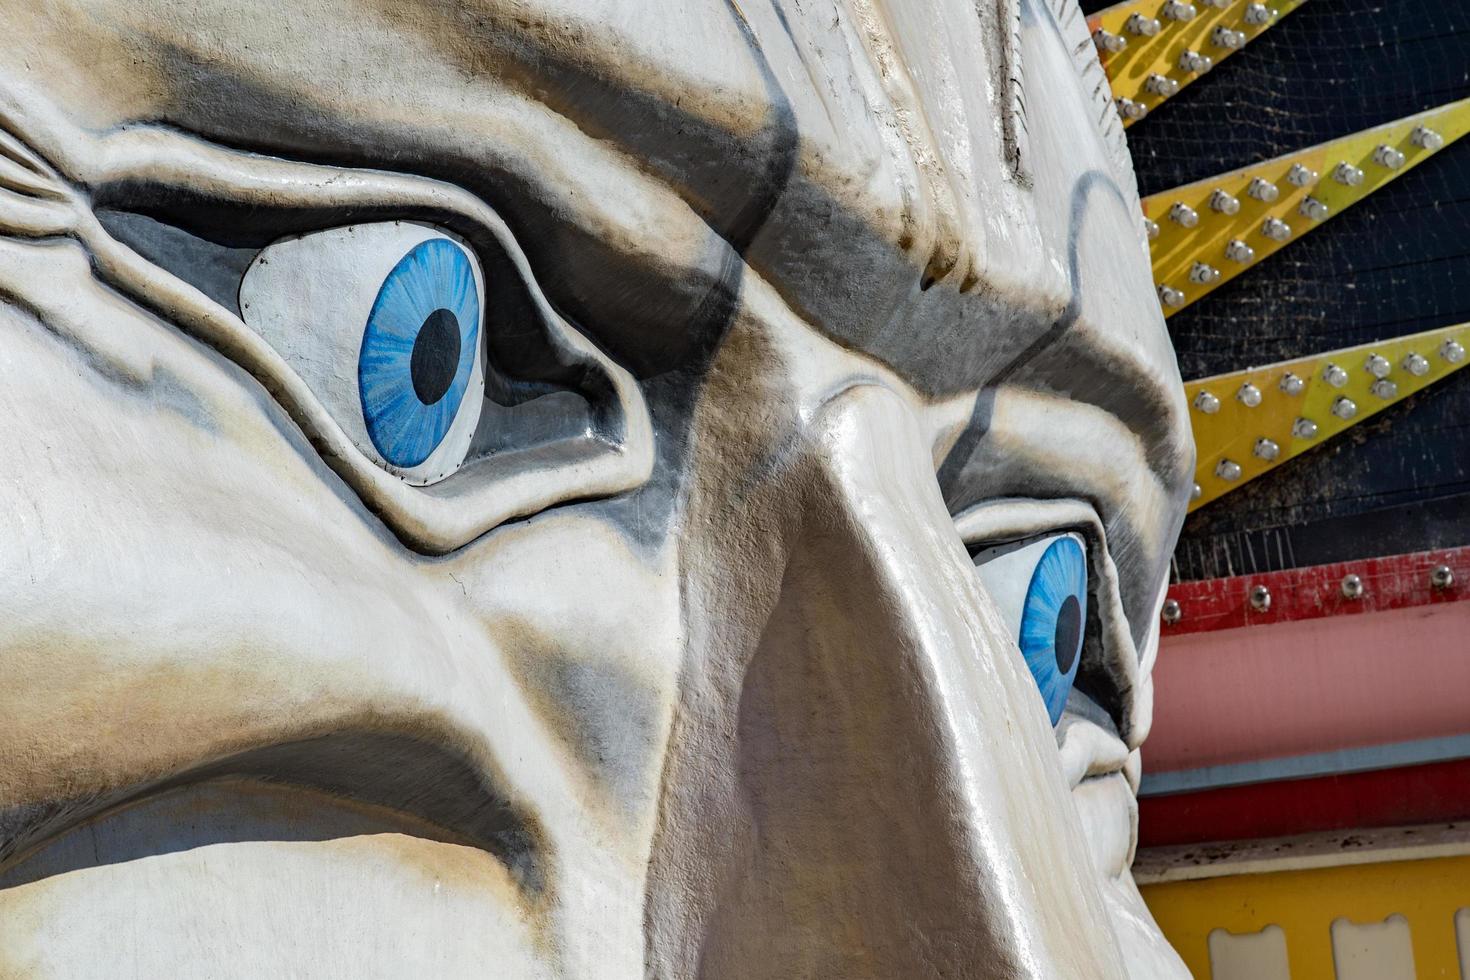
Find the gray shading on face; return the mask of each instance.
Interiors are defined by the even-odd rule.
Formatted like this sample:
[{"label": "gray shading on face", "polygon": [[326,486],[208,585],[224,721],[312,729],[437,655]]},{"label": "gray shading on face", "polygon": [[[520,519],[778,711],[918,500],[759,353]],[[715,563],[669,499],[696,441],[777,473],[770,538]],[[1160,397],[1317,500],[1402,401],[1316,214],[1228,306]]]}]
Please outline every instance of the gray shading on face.
[{"label": "gray shading on face", "polygon": [[1071,0],[610,3],[572,0],[67,1],[10,5],[0,70],[0,408],[5,413],[0,608],[0,973],[37,977],[1183,977],[1131,882],[1139,744],[1148,732],[1158,604],[1193,462],[1174,357],[1153,295],[1127,151],[1080,12]]}]

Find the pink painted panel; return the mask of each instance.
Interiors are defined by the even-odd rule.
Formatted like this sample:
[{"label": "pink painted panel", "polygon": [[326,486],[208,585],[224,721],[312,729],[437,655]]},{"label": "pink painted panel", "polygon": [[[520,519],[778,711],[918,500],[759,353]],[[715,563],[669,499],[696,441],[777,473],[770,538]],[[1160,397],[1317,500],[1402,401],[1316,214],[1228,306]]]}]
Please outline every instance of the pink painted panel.
[{"label": "pink painted panel", "polygon": [[1155,671],[1156,701],[1153,730],[1144,748],[1145,769],[1151,772],[1174,771],[1470,733],[1470,602],[1455,602],[1368,613],[1164,637]]}]

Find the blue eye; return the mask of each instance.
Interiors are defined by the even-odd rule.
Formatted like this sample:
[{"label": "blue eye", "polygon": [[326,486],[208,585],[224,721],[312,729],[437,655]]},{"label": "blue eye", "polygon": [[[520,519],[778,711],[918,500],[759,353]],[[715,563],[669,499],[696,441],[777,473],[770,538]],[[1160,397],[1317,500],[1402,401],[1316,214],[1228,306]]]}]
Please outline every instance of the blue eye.
[{"label": "blue eye", "polygon": [[1078,668],[1086,618],[1087,576],[1085,553],[1073,537],[1059,537],[1051,543],[1035,566],[1025,598],[1019,637],[1021,650],[1041,692],[1053,725],[1060,720]]},{"label": "blue eye", "polygon": [[464,250],[446,238],[424,240],[407,252],[384,278],[366,322],[359,355],[358,378],[363,417],[371,443],[389,464],[409,469],[425,462],[443,440],[457,416],[477,360],[480,301],[474,271]]},{"label": "blue eye", "polygon": [[1053,726],[1059,722],[1077,673],[1085,633],[1088,579],[1086,553],[1080,537],[1066,533],[1017,547],[998,547],[975,555],[978,573],[1014,636],[1042,697]]}]

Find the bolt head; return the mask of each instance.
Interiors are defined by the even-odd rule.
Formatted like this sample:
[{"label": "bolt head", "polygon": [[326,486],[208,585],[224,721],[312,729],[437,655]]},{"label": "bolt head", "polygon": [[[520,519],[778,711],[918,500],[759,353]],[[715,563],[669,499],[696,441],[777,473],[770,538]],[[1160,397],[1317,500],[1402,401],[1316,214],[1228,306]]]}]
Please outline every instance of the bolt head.
[{"label": "bolt head", "polygon": [[1179,65],[1182,70],[1197,74],[1208,72],[1213,66],[1213,60],[1208,56],[1192,50],[1187,50],[1180,55]]},{"label": "bolt head", "polygon": [[1453,586],[1455,579],[1453,572],[1449,566],[1441,564],[1432,569],[1430,576],[1430,585],[1436,590],[1447,590]]},{"label": "bolt head", "polygon": [[1253,448],[1253,454],[1264,461],[1273,462],[1279,457],[1280,451],[1279,445],[1273,440],[1263,437],[1258,438]]},{"label": "bolt head", "polygon": [[1323,221],[1330,215],[1330,208],[1323,202],[1310,196],[1303,199],[1299,207],[1300,213],[1314,221]]},{"label": "bolt head", "polygon": [[1350,600],[1357,600],[1363,596],[1365,589],[1362,580],[1357,574],[1350,573],[1341,580],[1340,588],[1343,596]]},{"label": "bolt head", "polygon": [[1335,181],[1345,186],[1357,187],[1364,182],[1365,176],[1363,171],[1350,163],[1344,161],[1337,164],[1332,175]]},{"label": "bolt head", "polygon": [[1260,405],[1263,397],[1260,389],[1253,384],[1247,382],[1241,385],[1237,392],[1236,396],[1239,401],[1247,407],[1253,408]]},{"label": "bolt head", "polygon": [[1289,169],[1286,180],[1294,186],[1304,187],[1314,183],[1318,177],[1317,173],[1311,170],[1302,164],[1296,163]]},{"label": "bolt head", "polygon": [[1262,3],[1257,2],[1248,4],[1243,15],[1244,22],[1252,26],[1265,26],[1272,20],[1272,11]]},{"label": "bolt head", "polygon": [[1412,352],[1405,356],[1401,363],[1404,370],[1411,375],[1417,377],[1423,377],[1432,369],[1428,360],[1418,353]]},{"label": "bolt head", "polygon": [[1099,51],[1109,53],[1118,53],[1127,48],[1127,39],[1119,35],[1100,29],[1093,34],[1094,42]]},{"label": "bolt head", "polygon": [[1201,262],[1195,262],[1192,267],[1189,276],[1190,281],[1206,285],[1216,282],[1220,276],[1219,271],[1213,267]]},{"label": "bolt head", "polygon": [[1239,212],[1240,202],[1237,198],[1221,189],[1216,189],[1212,194],[1210,200],[1210,207],[1215,211],[1227,215],[1233,215]]},{"label": "bolt head", "polygon": [[1217,477],[1228,482],[1233,482],[1239,479],[1243,473],[1240,464],[1228,459],[1221,459],[1217,464],[1215,471]]},{"label": "bolt head", "polygon": [[1385,378],[1377,380],[1371,385],[1371,390],[1374,395],[1384,400],[1390,400],[1396,397],[1398,393],[1398,386],[1394,381]]},{"label": "bolt head", "polygon": [[1183,306],[1186,299],[1185,295],[1182,291],[1166,285],[1163,285],[1158,288],[1158,292],[1161,302],[1166,306],[1173,308],[1178,308]]},{"label": "bolt head", "polygon": [[1270,609],[1272,597],[1269,590],[1266,586],[1258,584],[1252,587],[1249,594],[1250,605],[1256,611],[1262,613],[1266,612]]},{"label": "bolt head", "polygon": [[1457,364],[1464,360],[1466,355],[1466,348],[1454,339],[1446,339],[1440,347],[1440,355],[1447,363]]},{"label": "bolt head", "polygon": [[1392,365],[1387,359],[1377,353],[1371,353],[1367,358],[1364,365],[1366,371],[1374,377],[1380,379],[1386,378],[1391,373]]},{"label": "bolt head", "polygon": [[1322,374],[1323,380],[1334,388],[1342,388],[1348,383],[1349,377],[1346,370],[1335,364],[1330,363],[1324,367]]},{"label": "bolt head", "polygon": [[1172,625],[1179,622],[1182,618],[1182,607],[1175,599],[1166,599],[1162,607],[1161,614],[1163,621],[1167,624]]},{"label": "bolt head", "polygon": [[1387,169],[1396,170],[1402,167],[1405,162],[1405,155],[1396,148],[1386,145],[1378,145],[1373,154],[1373,158],[1376,163]]},{"label": "bolt head", "polygon": [[1211,34],[1212,43],[1221,48],[1231,51],[1241,49],[1248,39],[1242,32],[1235,31],[1223,26],[1217,26]]},{"label": "bolt head", "polygon": [[1248,264],[1255,259],[1255,250],[1242,240],[1234,239],[1226,243],[1225,252],[1227,258],[1239,264]]},{"label": "bolt head", "polygon": [[1277,200],[1279,196],[1279,190],[1277,185],[1258,177],[1253,179],[1248,187],[1247,192],[1251,197],[1266,203],[1271,203]]},{"label": "bolt head", "polygon": [[1190,3],[1179,0],[1168,0],[1162,11],[1163,17],[1182,23],[1193,20],[1197,13],[1196,8]]},{"label": "bolt head", "polygon": [[1333,404],[1331,410],[1334,415],[1343,420],[1349,420],[1355,417],[1358,411],[1356,403],[1351,399],[1344,396],[1339,396]]},{"label": "bolt head", "polygon": [[1176,202],[1170,207],[1169,216],[1172,221],[1185,228],[1194,228],[1198,223],[1198,215],[1196,211],[1182,202]]},{"label": "bolt head", "polygon": [[1443,136],[1436,131],[1424,126],[1418,126],[1411,134],[1411,142],[1421,148],[1432,152],[1443,147],[1444,143]]},{"label": "bolt head", "polygon": [[1295,437],[1300,439],[1307,440],[1315,438],[1318,432],[1318,426],[1314,421],[1300,416],[1293,424],[1292,432]]},{"label": "bolt head", "polygon": [[1131,15],[1125,24],[1125,28],[1128,32],[1139,36],[1150,37],[1157,35],[1162,27],[1158,19],[1148,18],[1136,13]]},{"label": "bolt head", "polygon": [[1217,396],[1208,391],[1200,391],[1196,396],[1193,402],[1195,408],[1203,414],[1211,415],[1218,412],[1221,404]]},{"label": "bolt head", "polygon": [[1304,380],[1300,377],[1291,372],[1286,372],[1280,380],[1279,387],[1282,392],[1290,396],[1295,396],[1299,395],[1304,391],[1306,384]]},{"label": "bolt head", "polygon": [[1264,221],[1261,231],[1264,236],[1274,241],[1283,242],[1290,238],[1292,232],[1291,227],[1285,222],[1271,216]]},{"label": "bolt head", "polygon": [[1202,486],[1198,483],[1194,483],[1191,488],[1190,501],[1193,502],[1199,500],[1203,494]]}]

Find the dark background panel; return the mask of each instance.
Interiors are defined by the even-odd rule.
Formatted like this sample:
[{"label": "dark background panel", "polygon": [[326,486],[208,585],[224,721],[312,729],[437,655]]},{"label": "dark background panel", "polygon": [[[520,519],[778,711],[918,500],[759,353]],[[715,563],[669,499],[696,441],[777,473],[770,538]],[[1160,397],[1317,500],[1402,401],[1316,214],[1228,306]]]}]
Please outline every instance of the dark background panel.
[{"label": "dark background panel", "polygon": [[[1127,132],[1144,195],[1269,158],[1470,96],[1470,0],[1312,0]],[[1168,321],[1184,377],[1194,378],[1470,320],[1470,138],[1459,142]],[[1178,578],[1195,579],[1470,544],[1470,373],[1469,369],[1204,508],[1187,520],[1175,559]],[[1107,5],[1083,3],[1089,14]]]}]

